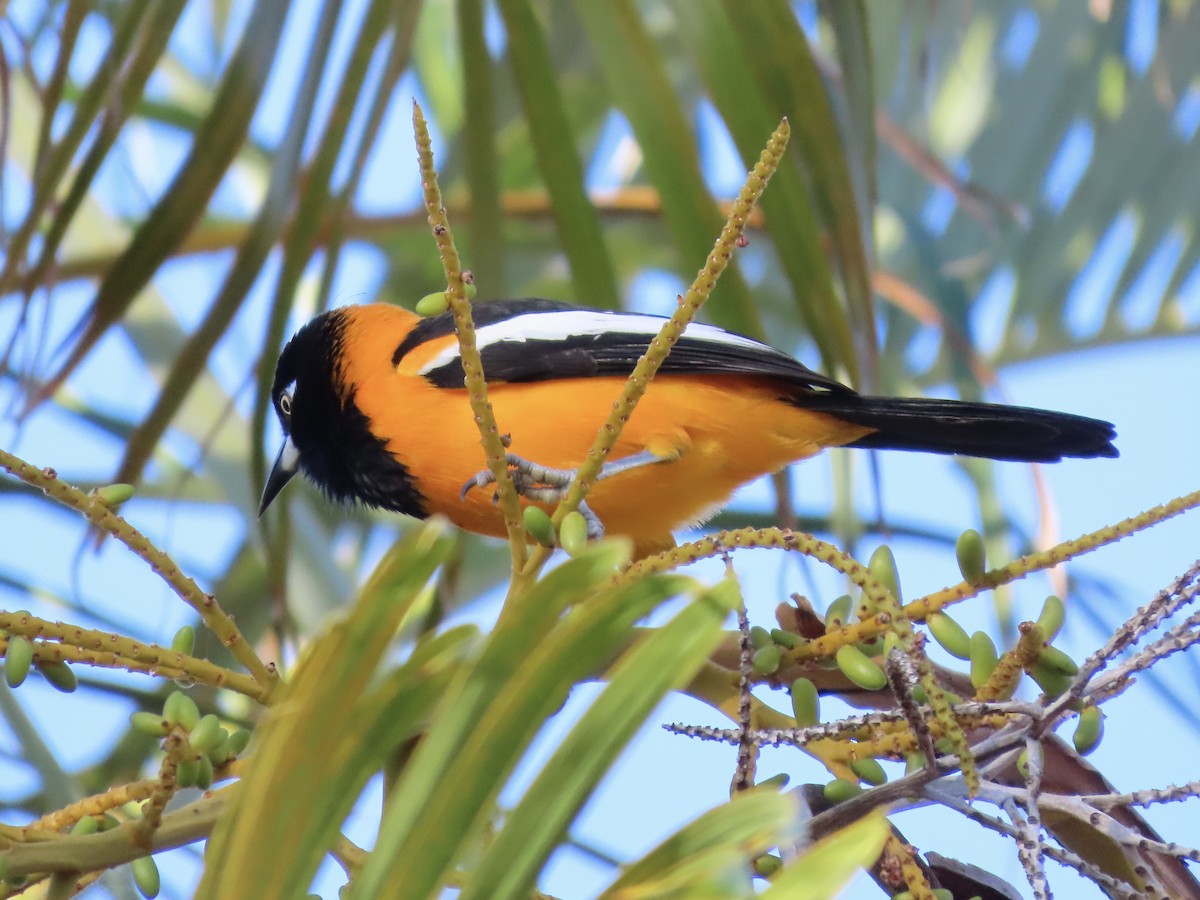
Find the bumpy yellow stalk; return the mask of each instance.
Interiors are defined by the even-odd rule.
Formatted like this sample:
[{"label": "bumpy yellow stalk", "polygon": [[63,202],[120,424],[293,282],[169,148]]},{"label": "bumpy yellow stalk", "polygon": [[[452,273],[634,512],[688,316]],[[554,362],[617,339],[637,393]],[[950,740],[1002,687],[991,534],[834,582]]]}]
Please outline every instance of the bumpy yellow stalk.
[{"label": "bumpy yellow stalk", "polygon": [[248,643],[230,616],[223,611],[213,596],[206,593],[165,553],[157,548],[139,531],[118,515],[102,500],[62,481],[53,469],[38,469],[6,451],[0,450],[0,466],[22,481],[40,489],[51,498],[81,513],[98,528],[118,539],[149,564],[153,571],[163,579],[182,600],[198,613],[205,624],[214,633],[261,686],[262,701],[266,703],[279,680],[274,666],[263,662]]},{"label": "bumpy yellow stalk", "polygon": [[514,573],[524,565],[526,552],[524,528],[519,498],[508,471],[506,453],[487,393],[484,371],[477,347],[471,305],[467,298],[461,262],[442,201],[427,123],[420,105],[413,100],[413,122],[420,167],[424,203],[447,281],[446,296],[453,314],[465,378],[465,385],[480,434],[487,464],[495,479],[510,545]]},{"label": "bumpy yellow stalk", "polygon": [[[727,266],[754,206],[781,161],[790,136],[790,125],[785,118],[773,133],[742,187],[713,250],[686,293],[681,297],[675,312],[652,341],[630,375],[610,414],[600,428],[588,455],[579,468],[573,482],[551,517],[556,528],[569,512],[576,509],[585,498],[628,419],[670,351],[698,312]],[[550,551],[540,547],[532,556],[529,568],[534,571],[543,564]]]}]

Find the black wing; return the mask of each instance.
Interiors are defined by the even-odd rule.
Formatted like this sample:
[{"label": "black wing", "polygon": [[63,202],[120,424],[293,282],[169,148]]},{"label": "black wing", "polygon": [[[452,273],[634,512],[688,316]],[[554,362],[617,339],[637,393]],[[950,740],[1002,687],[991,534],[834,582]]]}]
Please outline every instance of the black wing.
[{"label": "black wing", "polygon": [[[600,311],[542,299],[494,300],[473,306],[478,343],[488,381],[531,382],[567,378],[629,375],[664,321],[662,317],[633,313]],[[791,357],[767,345],[709,325],[691,325],[661,366],[660,373],[757,375],[775,378],[794,388],[852,394],[847,387],[802,365]],[[393,355],[394,364],[417,345],[454,333],[452,314],[446,313],[419,323]],[[421,369],[425,378],[438,387],[461,388],[464,375],[455,347]]]}]

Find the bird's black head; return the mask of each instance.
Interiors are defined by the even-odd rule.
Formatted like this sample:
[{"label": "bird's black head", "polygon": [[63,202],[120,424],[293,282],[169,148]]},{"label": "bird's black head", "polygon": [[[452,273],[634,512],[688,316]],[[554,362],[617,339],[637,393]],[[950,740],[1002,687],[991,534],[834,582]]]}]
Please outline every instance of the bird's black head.
[{"label": "bird's black head", "polygon": [[386,451],[386,440],[372,431],[370,421],[354,403],[354,385],[347,383],[343,361],[347,329],[354,327],[354,306],[322,313],[304,325],[286,345],[278,360],[270,398],[286,439],[266,483],[259,508],[260,516],[297,471],[302,470],[330,499],[339,502],[361,502],[371,506],[423,517],[423,502],[406,468]]}]

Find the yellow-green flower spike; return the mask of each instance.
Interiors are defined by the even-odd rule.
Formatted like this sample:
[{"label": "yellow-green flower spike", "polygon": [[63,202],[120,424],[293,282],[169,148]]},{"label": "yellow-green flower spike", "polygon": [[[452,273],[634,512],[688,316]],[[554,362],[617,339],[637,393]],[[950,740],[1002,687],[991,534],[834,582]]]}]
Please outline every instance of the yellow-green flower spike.
[{"label": "yellow-green flower spike", "polygon": [[1083,755],[1089,754],[1098,745],[1103,734],[1104,714],[1098,706],[1092,705],[1084,708],[1080,714],[1073,737],[1073,743],[1076,750]]},{"label": "yellow-green flower spike", "polygon": [[961,533],[956,543],[956,555],[958,564],[965,581],[972,586],[978,585],[983,582],[986,565],[986,551],[982,535],[974,529],[968,529]]},{"label": "yellow-green flower spike", "polygon": [[195,628],[190,625],[185,625],[178,630],[173,637],[171,643],[171,651],[178,653],[182,653],[186,655],[190,655],[194,652],[196,633]]},{"label": "yellow-green flower spike", "polygon": [[882,545],[873,552],[868,565],[869,571],[895,598],[898,603],[903,603],[898,572],[894,556],[890,548],[886,545]]},{"label": "yellow-green flower spike", "polygon": [[988,634],[982,631],[975,631],[970,638],[970,676],[972,685],[977,689],[981,688],[988,682],[998,663],[998,654],[996,646]]},{"label": "yellow-green flower spike", "polygon": [[979,700],[986,701],[1007,700],[1013,696],[1020,682],[1022,675],[1033,666],[1042,647],[1044,637],[1042,629],[1035,622],[1022,622],[1018,627],[1019,637],[1016,645],[1001,656],[992,675],[984,686],[978,689],[976,695]]},{"label": "yellow-green flower spike", "polygon": [[875,662],[855,646],[846,645],[839,648],[836,654],[836,662],[838,667],[847,678],[858,686],[868,690],[880,690],[884,688],[887,682],[886,675]]},{"label": "yellow-green flower spike", "polygon": [[791,684],[791,698],[793,711],[798,727],[806,727],[818,724],[820,720],[819,701],[819,694],[815,685],[812,681],[806,678],[798,678]]},{"label": "yellow-green flower spike", "polygon": [[564,551],[569,555],[573,556],[579,553],[585,547],[587,540],[587,522],[583,515],[577,510],[573,510],[564,517],[559,528],[559,541]]},{"label": "yellow-green flower spike", "polygon": [[526,532],[536,540],[540,545],[553,548],[556,544],[554,528],[550,516],[541,507],[530,505],[523,508],[523,519]]},{"label": "yellow-green flower spike", "polygon": [[969,660],[971,652],[970,639],[966,632],[954,619],[944,612],[934,612],[927,617],[926,622],[930,632],[939,645],[954,657],[964,660]]},{"label": "yellow-green flower spike", "polygon": [[877,786],[888,782],[887,774],[876,758],[865,758],[849,762],[849,767],[861,780],[871,785]]},{"label": "yellow-green flower spike", "polygon": [[62,661],[41,661],[36,664],[39,671],[46,680],[57,690],[64,693],[72,693],[77,689],[78,685],[77,677],[69,665]]},{"label": "yellow-green flower spike", "polygon": [[33,660],[34,650],[32,642],[19,635],[9,636],[8,646],[5,655],[4,665],[5,679],[9,687],[15,688],[22,684],[27,676]]},{"label": "yellow-green flower spike", "polygon": [[141,895],[149,900],[158,896],[161,885],[160,873],[154,860],[151,856],[145,856],[131,861],[130,867],[135,885]]},{"label": "yellow-green flower spike", "polygon": [[1054,595],[1049,595],[1045,601],[1037,622],[1043,633],[1045,642],[1051,642],[1061,629],[1065,620],[1065,606],[1062,600]]}]

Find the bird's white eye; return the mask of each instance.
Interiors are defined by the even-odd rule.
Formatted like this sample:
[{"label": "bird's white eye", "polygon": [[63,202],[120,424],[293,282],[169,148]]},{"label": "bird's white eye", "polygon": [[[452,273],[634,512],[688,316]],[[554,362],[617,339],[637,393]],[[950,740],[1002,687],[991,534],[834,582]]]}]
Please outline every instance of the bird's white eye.
[{"label": "bird's white eye", "polygon": [[279,408],[281,413],[285,416],[291,417],[292,409],[292,396],[291,392],[285,391],[280,395],[279,402]]}]

